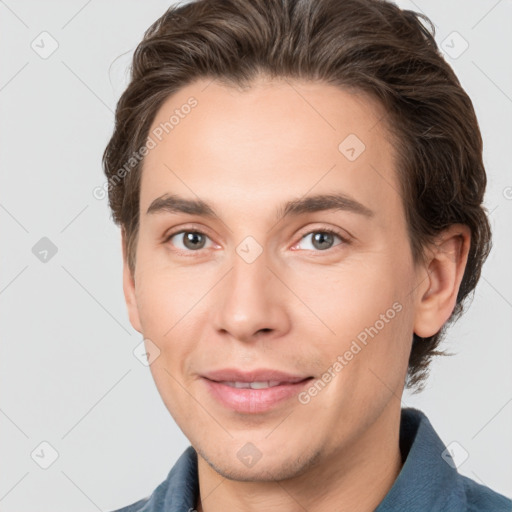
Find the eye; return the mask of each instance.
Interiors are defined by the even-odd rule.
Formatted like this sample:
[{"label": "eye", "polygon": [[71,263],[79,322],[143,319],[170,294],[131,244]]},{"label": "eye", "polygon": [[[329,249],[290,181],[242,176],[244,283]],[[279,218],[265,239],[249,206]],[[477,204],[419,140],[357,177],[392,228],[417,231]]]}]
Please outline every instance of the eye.
[{"label": "eye", "polygon": [[[338,233],[336,231],[329,229],[322,229],[318,230],[312,231],[302,237],[300,241],[306,240],[311,237],[310,247],[304,248],[307,250],[321,251],[322,252],[331,249],[335,238],[339,238],[340,243],[334,245],[335,246],[339,245],[343,243],[348,243],[348,241]],[[297,248],[300,244],[296,244],[293,249]]]},{"label": "eye", "polygon": [[[170,234],[165,241],[166,243],[170,241],[179,251],[186,252],[194,252],[205,248],[206,242],[209,239],[206,234],[199,231],[188,230],[183,230],[178,232]],[[175,238],[177,242],[171,242]]]},{"label": "eye", "polygon": [[[324,252],[338,245],[349,244],[348,240],[335,230],[325,228],[312,231],[302,236],[300,242],[292,247],[292,249],[303,249]],[[203,249],[210,248],[214,245],[207,235],[201,231],[193,230],[183,230],[169,234],[163,243],[170,243],[176,248],[178,252],[185,253],[198,252]],[[300,243],[310,238],[310,247],[300,247]],[[336,238],[340,241],[337,245],[334,242]]]}]

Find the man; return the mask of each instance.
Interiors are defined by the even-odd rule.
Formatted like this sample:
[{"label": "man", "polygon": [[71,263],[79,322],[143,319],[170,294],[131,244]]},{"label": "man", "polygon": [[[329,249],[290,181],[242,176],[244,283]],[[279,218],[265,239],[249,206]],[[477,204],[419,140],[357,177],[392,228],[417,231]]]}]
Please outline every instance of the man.
[{"label": "man", "polygon": [[354,511],[511,510],[511,500],[457,473],[443,444],[422,412],[399,407],[404,386],[420,387],[447,324],[462,312],[463,302],[476,285],[490,246],[490,229],[482,203],[486,184],[481,137],[471,101],[438,51],[433,36],[420,22],[421,16],[380,0],[202,0],[170,9],[146,33],[134,56],[131,82],[117,105],[115,130],[103,156],[114,220],[121,226],[124,265],[123,284],[131,325],[144,336],[151,372],[164,403],[191,444],[154,493],[121,511]]}]

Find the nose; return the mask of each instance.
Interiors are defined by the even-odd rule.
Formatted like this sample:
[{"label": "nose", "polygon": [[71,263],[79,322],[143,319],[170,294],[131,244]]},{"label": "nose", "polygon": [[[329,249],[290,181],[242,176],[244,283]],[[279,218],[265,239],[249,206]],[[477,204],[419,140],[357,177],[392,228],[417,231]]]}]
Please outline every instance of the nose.
[{"label": "nose", "polygon": [[217,288],[214,300],[214,326],[217,332],[243,342],[249,342],[263,337],[267,339],[282,336],[290,329],[290,315],[287,309],[287,295],[288,291],[281,280],[277,277],[278,271],[274,268],[269,268],[269,261],[264,250],[257,259],[249,263],[236,253],[234,254],[232,268],[221,282]]}]

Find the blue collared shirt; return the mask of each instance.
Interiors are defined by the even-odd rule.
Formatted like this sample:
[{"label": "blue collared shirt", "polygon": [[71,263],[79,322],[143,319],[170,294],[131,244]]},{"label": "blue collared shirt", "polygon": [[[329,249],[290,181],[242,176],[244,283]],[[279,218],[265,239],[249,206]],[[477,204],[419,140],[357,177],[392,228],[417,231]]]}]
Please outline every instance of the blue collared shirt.
[{"label": "blue collared shirt", "polygon": [[[434,512],[438,511],[455,512],[512,512],[512,500],[458,473],[446,447],[423,412],[412,408],[404,408],[401,413],[400,436],[400,448],[404,464],[392,487],[374,512]],[[150,496],[114,512],[194,512],[199,490],[197,466],[197,453],[190,445],[180,457],[171,470],[165,481],[160,484]]]}]

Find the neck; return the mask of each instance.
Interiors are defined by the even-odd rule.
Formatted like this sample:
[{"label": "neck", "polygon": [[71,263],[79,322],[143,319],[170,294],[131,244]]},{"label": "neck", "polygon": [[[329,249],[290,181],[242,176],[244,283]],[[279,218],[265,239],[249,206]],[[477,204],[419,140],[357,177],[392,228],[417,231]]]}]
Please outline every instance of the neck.
[{"label": "neck", "polygon": [[335,510],[339,512],[372,512],[378,506],[392,486],[402,467],[401,455],[399,445],[400,409],[393,408],[385,412],[355,440],[349,443],[346,447],[330,453],[323,453],[315,465],[299,476],[289,479],[271,482],[252,482],[229,480],[218,474],[202,457],[198,455],[199,498],[196,508],[198,512],[222,512],[226,510],[281,512],[285,510],[308,510],[308,512],[325,512]]}]

